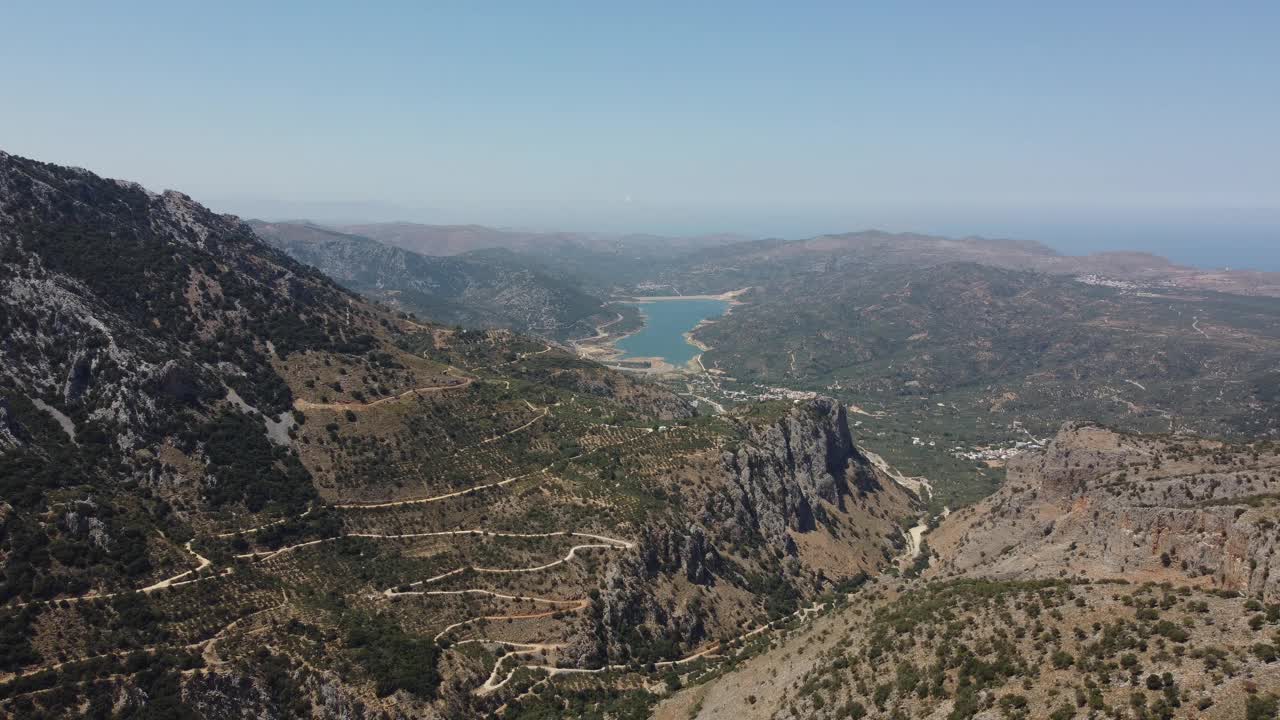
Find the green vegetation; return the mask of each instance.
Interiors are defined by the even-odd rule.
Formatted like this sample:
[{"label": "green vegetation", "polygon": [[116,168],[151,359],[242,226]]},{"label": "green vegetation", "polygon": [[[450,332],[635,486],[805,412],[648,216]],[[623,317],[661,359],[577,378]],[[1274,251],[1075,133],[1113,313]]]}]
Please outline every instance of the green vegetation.
[{"label": "green vegetation", "polygon": [[361,668],[375,679],[376,693],[382,697],[403,689],[428,700],[436,696],[440,679],[437,665],[439,647],[430,640],[411,636],[385,619],[367,618],[358,621],[348,631],[345,641],[347,647],[354,649]]},{"label": "green vegetation", "polygon": [[293,453],[274,445],[266,438],[261,424],[243,413],[228,411],[217,416],[190,434],[186,440],[192,447],[198,444],[208,459],[208,474],[212,479],[205,489],[209,504],[216,508],[228,503],[243,502],[250,512],[257,513],[267,508],[282,514],[297,514],[317,498],[309,475]]}]

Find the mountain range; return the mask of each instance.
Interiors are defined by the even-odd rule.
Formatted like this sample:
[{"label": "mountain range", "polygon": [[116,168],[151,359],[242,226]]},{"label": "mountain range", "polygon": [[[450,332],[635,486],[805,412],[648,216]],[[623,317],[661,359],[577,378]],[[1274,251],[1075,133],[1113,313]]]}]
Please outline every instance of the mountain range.
[{"label": "mountain range", "polygon": [[537,262],[503,248],[476,249],[462,254],[425,255],[364,237],[307,224],[253,222],[249,223],[257,235],[297,260],[319,269],[348,288],[393,307],[444,323],[459,324],[470,328],[503,327],[559,339],[593,335],[595,325],[613,317],[602,300],[584,292],[574,280],[554,276]]},{"label": "mountain range", "polygon": [[701,417],[669,390],[581,360],[547,343],[506,331],[455,329],[372,304],[262,241],[239,219],[213,214],[179,192],[156,193],[86,172],[5,155],[0,157],[0,282],[6,376],[0,395],[4,644],[0,662],[0,709],[19,716],[73,714],[83,708],[143,716],[209,715],[466,716],[486,714],[518,697],[529,685],[522,663],[606,671],[702,658],[744,627],[784,618],[814,596],[884,566],[903,544],[897,525],[920,501],[873,465],[854,443],[845,408],[829,400],[750,407],[719,417]]},{"label": "mountain range", "polygon": [[[0,153],[0,715],[16,717],[613,718],[790,718],[1275,717],[1280,698],[1280,599],[1275,570],[1280,518],[1276,406],[1277,304],[1269,275],[1197,272],[1136,254],[1066,258],[1033,243],[859,233],[798,241],[670,240],[501,235],[485,229],[325,228],[303,223],[249,223],[210,211],[188,196]],[[586,361],[560,343],[614,320],[614,296],[743,290],[729,315],[698,329],[706,372],[655,378]]]}]

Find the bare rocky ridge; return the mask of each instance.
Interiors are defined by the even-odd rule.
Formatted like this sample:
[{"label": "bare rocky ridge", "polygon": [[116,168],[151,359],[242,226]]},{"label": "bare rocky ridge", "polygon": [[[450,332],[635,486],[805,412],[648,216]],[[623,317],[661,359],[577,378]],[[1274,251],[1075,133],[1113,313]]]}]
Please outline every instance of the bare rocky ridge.
[{"label": "bare rocky ridge", "polygon": [[830,398],[818,398],[774,423],[750,431],[746,440],[736,451],[725,455],[724,464],[732,480],[730,496],[731,506],[717,508],[713,513],[731,518],[724,523],[725,532],[758,532],[771,542],[795,551],[789,532],[810,532],[831,521],[825,509],[829,506],[845,512],[850,496],[884,490],[871,463],[854,445],[845,408]]},{"label": "bare rocky ridge", "polygon": [[1011,462],[1007,483],[995,495],[948,518],[928,541],[941,560],[930,573],[937,577],[977,574],[996,578],[1059,577],[1117,578],[1188,583],[1234,591],[1269,599],[1280,597],[1279,551],[1280,547],[1280,451],[1273,442],[1234,446],[1191,438],[1127,436],[1092,425],[1066,426],[1043,451]]},{"label": "bare rocky ridge", "polygon": [[[717,490],[706,496],[697,521],[684,528],[650,528],[645,531],[634,554],[618,560],[606,575],[604,585],[569,652],[580,663],[588,666],[628,660],[627,635],[639,626],[657,626],[676,642],[695,647],[712,629],[701,609],[717,614],[716,604],[743,592],[763,593],[743,572],[780,573],[782,584],[773,587],[789,597],[788,613],[838,584],[875,571],[903,546],[899,520],[913,512],[919,499],[880,473],[854,444],[845,409],[830,398],[819,398],[787,409],[769,422],[744,424],[743,435],[735,450],[725,452],[720,460]],[[731,549],[751,548],[751,556],[764,558],[747,563]],[[679,600],[663,603],[668,596]]]},{"label": "bare rocky ridge", "polygon": [[1043,450],[1012,462],[1007,484],[988,500],[952,513],[926,535],[933,561],[921,579],[880,576],[852,594],[835,596],[835,610],[746,652],[733,671],[672,694],[655,709],[658,720],[776,720],[919,717],[940,720],[1023,718],[1274,718],[1280,692],[1280,598],[1274,577],[1280,497],[1280,450],[1275,443],[1228,444],[1185,436],[1139,436],[1075,422],[1064,427]]}]

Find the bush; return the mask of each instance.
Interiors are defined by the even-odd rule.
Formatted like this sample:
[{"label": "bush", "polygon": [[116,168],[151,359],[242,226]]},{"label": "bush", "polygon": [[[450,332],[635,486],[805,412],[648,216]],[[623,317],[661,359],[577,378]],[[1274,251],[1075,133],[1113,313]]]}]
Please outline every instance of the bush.
[{"label": "bush", "polygon": [[399,627],[384,619],[376,619],[361,623],[348,632],[347,645],[356,649],[360,664],[374,679],[378,696],[384,697],[401,689],[427,699],[435,699],[440,681],[437,665],[439,649],[433,641],[408,635]]},{"label": "bush", "polygon": [[1268,694],[1264,697],[1254,695],[1247,698],[1246,713],[1246,720],[1276,720],[1280,708],[1276,696]]},{"label": "bush", "polygon": [[1064,704],[1058,708],[1049,715],[1049,720],[1070,720],[1075,717],[1075,709],[1068,705]]},{"label": "bush", "polygon": [[1266,663],[1276,662],[1280,657],[1280,653],[1275,646],[1267,643],[1260,643],[1253,646],[1253,653],[1261,660]]}]

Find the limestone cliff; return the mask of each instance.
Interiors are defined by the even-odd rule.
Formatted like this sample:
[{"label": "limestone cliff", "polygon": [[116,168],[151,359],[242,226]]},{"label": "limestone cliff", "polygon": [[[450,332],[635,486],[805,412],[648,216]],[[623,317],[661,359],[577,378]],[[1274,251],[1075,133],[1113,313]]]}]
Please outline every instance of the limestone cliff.
[{"label": "limestone cliff", "polygon": [[1009,466],[1009,480],[999,492],[978,505],[953,515],[929,540],[944,561],[936,573],[973,573],[1003,577],[1032,575],[1041,577],[1076,576],[1189,583],[1238,591],[1269,598],[1280,597],[1280,575],[1276,556],[1280,457],[1273,443],[1232,446],[1198,439],[1125,435],[1094,426],[1068,425],[1040,453],[1020,458]]},{"label": "limestone cliff", "polygon": [[[750,619],[792,610],[837,582],[883,566],[902,546],[899,520],[913,511],[917,503],[911,493],[881,475],[854,443],[845,408],[830,398],[819,398],[765,418],[748,413],[734,419],[740,423],[739,441],[719,457],[715,490],[704,497],[696,521],[683,528],[647,528],[631,554],[614,563],[566,655],[585,665],[634,659],[637,646],[685,651]],[[748,597],[753,607],[741,607]]]},{"label": "limestone cliff", "polygon": [[821,524],[829,523],[828,506],[845,512],[849,497],[884,490],[870,462],[855,445],[849,427],[846,409],[831,398],[818,398],[793,410],[774,422],[748,430],[744,441],[736,450],[724,453],[723,462],[728,481],[728,504],[715,509],[727,517],[726,529],[758,533],[770,542],[785,544],[792,553],[795,548],[788,531],[812,532]]}]

